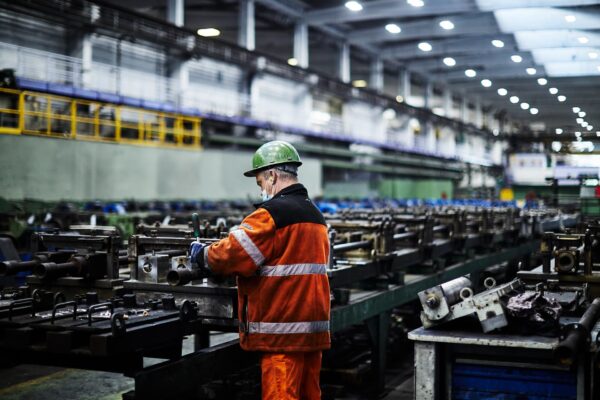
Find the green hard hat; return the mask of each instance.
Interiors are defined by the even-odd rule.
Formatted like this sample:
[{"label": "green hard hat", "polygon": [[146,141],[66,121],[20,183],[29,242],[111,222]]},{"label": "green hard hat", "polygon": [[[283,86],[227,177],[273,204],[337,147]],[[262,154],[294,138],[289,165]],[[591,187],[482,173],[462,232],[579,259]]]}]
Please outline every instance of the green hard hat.
[{"label": "green hard hat", "polygon": [[290,143],[283,141],[271,141],[258,148],[252,159],[252,169],[245,172],[244,175],[248,177],[255,176],[257,172],[275,166],[285,164],[292,164],[299,166],[302,164],[298,152]]}]

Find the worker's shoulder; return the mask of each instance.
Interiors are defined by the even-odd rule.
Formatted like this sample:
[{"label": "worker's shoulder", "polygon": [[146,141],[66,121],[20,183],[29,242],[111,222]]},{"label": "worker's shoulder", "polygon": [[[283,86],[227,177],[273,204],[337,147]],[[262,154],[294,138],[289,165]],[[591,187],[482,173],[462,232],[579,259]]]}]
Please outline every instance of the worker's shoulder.
[{"label": "worker's shoulder", "polygon": [[295,195],[286,195],[274,198],[267,202],[262,204],[260,208],[265,209],[272,217],[278,229],[294,224],[301,223],[313,223],[326,225],[325,219],[319,210],[307,196]]}]

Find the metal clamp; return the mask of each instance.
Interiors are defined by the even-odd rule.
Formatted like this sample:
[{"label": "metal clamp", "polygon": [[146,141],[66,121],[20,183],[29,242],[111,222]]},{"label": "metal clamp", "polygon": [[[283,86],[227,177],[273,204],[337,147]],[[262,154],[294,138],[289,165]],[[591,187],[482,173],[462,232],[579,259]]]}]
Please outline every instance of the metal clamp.
[{"label": "metal clamp", "polygon": [[124,314],[120,312],[118,313],[114,313],[111,317],[111,331],[114,336],[121,336],[126,333],[126,327],[124,315]]},{"label": "metal clamp", "polygon": [[63,308],[70,306],[73,306],[73,320],[77,319],[76,318],[77,312],[77,302],[73,301],[69,301],[67,302],[59,303],[54,306],[52,311],[51,320],[51,324],[54,324],[56,313],[58,309]]},{"label": "metal clamp", "polygon": [[14,307],[24,305],[30,305],[32,309],[32,314],[34,311],[34,305],[33,298],[27,298],[25,299],[21,299],[12,301],[9,305],[8,312],[8,321],[12,320],[12,312],[14,308]]},{"label": "metal clamp", "polygon": [[91,326],[92,322],[92,316],[93,312],[97,311],[100,309],[104,309],[108,308],[112,314],[114,310],[114,306],[112,302],[106,302],[104,303],[96,304],[89,307],[88,310],[88,326]]}]

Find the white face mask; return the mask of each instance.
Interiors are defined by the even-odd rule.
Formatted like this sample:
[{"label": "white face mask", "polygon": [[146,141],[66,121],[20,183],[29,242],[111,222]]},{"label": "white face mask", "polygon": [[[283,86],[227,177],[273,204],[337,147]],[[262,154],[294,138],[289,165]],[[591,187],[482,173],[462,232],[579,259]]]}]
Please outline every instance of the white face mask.
[{"label": "white face mask", "polygon": [[270,195],[266,189],[262,189],[261,192],[262,201],[264,202],[270,200],[273,196],[271,193]]},{"label": "white face mask", "polygon": [[263,189],[261,192],[262,200],[264,202],[270,200],[273,196],[268,194],[266,190]]}]

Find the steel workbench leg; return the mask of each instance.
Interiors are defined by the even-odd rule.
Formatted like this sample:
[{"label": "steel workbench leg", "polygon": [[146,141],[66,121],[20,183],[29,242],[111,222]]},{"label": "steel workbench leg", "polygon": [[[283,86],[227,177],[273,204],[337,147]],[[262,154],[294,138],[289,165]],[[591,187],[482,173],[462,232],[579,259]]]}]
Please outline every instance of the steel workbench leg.
[{"label": "steel workbench leg", "polygon": [[390,316],[389,312],[385,312],[374,317],[367,319],[366,322],[370,337],[372,346],[372,358],[371,363],[376,380],[376,392],[382,392],[385,387],[385,375],[387,343],[390,321]]},{"label": "steel workbench leg", "polygon": [[423,342],[415,342],[415,364],[414,368],[415,390],[415,400],[437,400],[439,397],[439,373],[438,369],[439,363],[438,361],[439,355],[437,351],[437,345],[433,343]]}]

